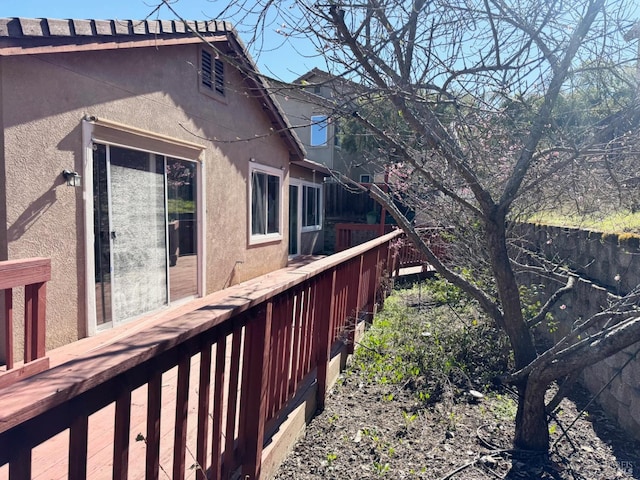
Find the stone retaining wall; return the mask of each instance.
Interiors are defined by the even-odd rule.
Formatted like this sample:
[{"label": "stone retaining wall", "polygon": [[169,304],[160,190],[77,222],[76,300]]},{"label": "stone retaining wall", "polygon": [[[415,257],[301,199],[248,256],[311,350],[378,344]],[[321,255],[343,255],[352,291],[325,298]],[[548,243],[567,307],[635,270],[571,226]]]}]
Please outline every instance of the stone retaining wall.
[{"label": "stone retaining wall", "polygon": [[[568,332],[573,322],[580,318],[588,318],[601,311],[620,295],[626,294],[640,284],[640,260],[639,237],[634,235],[608,235],[593,231],[537,225],[518,225],[516,229],[522,240],[529,248],[564,264],[585,278],[577,283],[573,291],[565,295],[553,311],[554,322],[543,326],[556,340]],[[613,356],[585,369],[582,375],[582,383],[592,394],[598,394],[597,401],[618,424],[633,436],[640,440],[640,343],[637,343]],[[552,280],[547,280],[540,286],[548,295],[562,285]],[[540,276],[522,277],[521,280],[540,283]]]}]

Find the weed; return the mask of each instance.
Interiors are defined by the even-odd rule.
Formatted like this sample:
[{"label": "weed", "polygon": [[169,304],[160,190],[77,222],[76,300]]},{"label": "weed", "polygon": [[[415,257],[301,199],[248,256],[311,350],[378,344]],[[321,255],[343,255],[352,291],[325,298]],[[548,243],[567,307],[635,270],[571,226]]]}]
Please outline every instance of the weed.
[{"label": "weed", "polygon": [[327,453],[326,457],[327,463],[330,467],[333,463],[337,458],[338,457],[336,453],[330,452],[331,453]]},{"label": "weed", "polygon": [[410,414],[403,410],[402,413],[405,424],[405,428],[406,426],[407,428],[417,419],[418,415],[417,413]]},{"label": "weed", "polygon": [[[478,307],[472,301],[465,301],[458,289],[441,280],[432,280],[404,290],[397,290],[386,300],[384,309],[376,315],[373,324],[361,342],[362,348],[356,350],[354,366],[361,370],[368,382],[389,385],[397,384],[408,385],[415,390],[421,403],[435,403],[445,395],[452,398],[471,388],[480,390],[491,383],[492,379],[507,370],[509,359],[508,340],[480,312]],[[430,307],[426,309],[416,309],[415,299]]]},{"label": "weed", "polygon": [[383,464],[380,462],[374,461],[373,464],[375,470],[377,474],[377,475],[381,476],[385,474],[388,470],[389,471],[390,467],[389,463],[385,463]]},{"label": "weed", "polygon": [[510,397],[506,395],[497,394],[495,397],[495,401],[493,405],[493,412],[497,419],[505,421],[511,421],[515,420],[516,415],[517,411],[517,402]]}]

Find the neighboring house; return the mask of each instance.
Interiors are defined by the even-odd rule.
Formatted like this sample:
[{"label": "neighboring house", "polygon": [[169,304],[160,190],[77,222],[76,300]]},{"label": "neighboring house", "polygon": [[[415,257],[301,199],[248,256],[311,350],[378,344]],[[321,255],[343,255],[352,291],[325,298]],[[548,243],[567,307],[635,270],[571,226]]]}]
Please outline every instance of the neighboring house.
[{"label": "neighboring house", "polygon": [[290,122],[294,127],[306,149],[309,159],[325,165],[333,171],[341,173],[358,182],[368,183],[381,180],[384,175],[379,175],[379,168],[365,161],[362,155],[345,151],[341,146],[340,117],[349,109],[361,92],[361,88],[352,82],[338,78],[319,69],[315,68],[291,82],[298,87],[293,89],[282,84],[276,95]]},{"label": "neighboring house", "polygon": [[[289,84],[270,80],[273,90],[289,121],[301,140],[306,150],[308,158],[329,168],[335,176],[339,173],[357,182],[363,183],[384,182],[384,174],[377,165],[367,162],[362,154],[355,152],[349,152],[341,147],[340,118],[353,107],[363,91],[357,84],[334,76],[321,70],[315,68]],[[323,190],[323,198],[325,214],[325,237],[324,248],[327,253],[343,247],[337,239],[336,224],[345,225],[353,222],[379,224],[385,216],[382,210],[367,194],[344,188],[342,182],[328,179]],[[371,228],[349,236],[351,244],[361,243],[378,235],[384,228]]]},{"label": "neighboring house", "polygon": [[289,254],[314,253],[322,243],[322,215],[319,197],[325,168],[305,159],[304,149],[259,75],[232,27],[226,22],[120,21],[30,19],[0,19],[0,199],[0,260],[42,256],[52,258],[52,278],[47,287],[47,348],[56,347],[166,307],[207,294],[286,266]]}]

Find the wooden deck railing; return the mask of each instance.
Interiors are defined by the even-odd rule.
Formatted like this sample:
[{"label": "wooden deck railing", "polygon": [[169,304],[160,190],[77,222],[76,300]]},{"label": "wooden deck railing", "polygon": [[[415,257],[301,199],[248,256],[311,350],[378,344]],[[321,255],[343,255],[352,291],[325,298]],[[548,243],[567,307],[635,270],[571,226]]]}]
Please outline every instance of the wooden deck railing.
[{"label": "wooden deck railing", "polygon": [[335,226],[336,239],[335,246],[335,251],[340,252],[358,245],[389,232],[393,229],[392,225],[371,224],[349,223],[337,223]]},{"label": "wooden deck railing", "polygon": [[[402,237],[397,240],[397,257],[395,262],[396,274],[398,273],[400,268],[419,266],[424,266],[428,264],[427,258],[405,237]],[[442,237],[442,233],[443,229],[438,227],[421,227],[416,229],[419,234],[427,244],[436,257],[442,260],[446,259],[446,243]]]},{"label": "wooden deck railing", "polygon": [[[87,478],[89,423],[91,415],[109,405],[113,405],[113,433],[99,432],[108,437],[113,478],[125,479],[136,462],[144,464],[145,478],[157,478],[162,474],[177,480],[184,478],[192,459],[187,457],[187,427],[196,431],[195,461],[197,478],[227,478],[240,470],[241,478],[256,479],[260,477],[265,432],[269,431],[303,385],[317,381],[317,402],[322,407],[327,390],[327,374],[332,345],[347,338],[352,348],[355,323],[365,314],[371,313],[383,294],[380,282],[383,272],[393,270],[390,243],[400,232],[396,232],[289,272],[285,280],[255,282],[236,286],[201,299],[201,307],[177,318],[132,335],[76,359],[0,390],[0,466],[7,464],[10,480],[32,478],[33,448],[67,429],[69,441],[59,455],[68,456],[68,479]],[[166,404],[163,394],[163,373],[177,368],[177,388],[171,412],[175,426],[171,441],[172,465],[162,465],[160,458],[160,419]],[[132,391],[146,385],[146,458],[130,458],[130,442],[136,437],[131,425]],[[197,380],[190,382],[190,370],[194,356],[199,359]]]},{"label": "wooden deck railing", "polygon": [[[4,363],[4,370],[0,370],[0,388],[26,377],[47,369],[49,365],[49,361],[45,354],[46,322],[46,283],[51,277],[51,265],[49,259],[40,258],[6,261],[0,262],[0,288],[4,293],[3,317],[4,343],[5,358]],[[20,366],[15,363],[13,320],[13,289],[24,286],[24,323],[23,362]]]}]

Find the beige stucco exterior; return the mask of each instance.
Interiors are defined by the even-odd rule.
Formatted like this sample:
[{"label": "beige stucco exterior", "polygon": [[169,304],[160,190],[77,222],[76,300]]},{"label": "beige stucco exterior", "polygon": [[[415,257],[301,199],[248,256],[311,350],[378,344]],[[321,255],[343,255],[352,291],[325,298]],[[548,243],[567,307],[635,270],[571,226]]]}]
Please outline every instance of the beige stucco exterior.
[{"label": "beige stucco exterior", "polygon": [[[366,162],[361,154],[348,152],[340,147],[340,132],[339,123],[344,114],[338,111],[353,95],[353,85],[343,82],[327,73],[314,69],[293,82],[295,87],[285,84],[279,84],[276,94],[279,102],[299,137],[305,148],[309,159],[326,166],[330,169],[345,175],[360,182],[360,175],[368,175],[372,178],[378,170],[375,165]],[[327,130],[327,144],[319,146],[311,146],[311,118],[316,115],[327,115],[330,119]]]},{"label": "beige stucco exterior", "polygon": [[285,266],[287,262],[287,208],[282,211],[283,239],[251,246],[249,240],[249,160],[283,171],[282,206],[288,205],[289,149],[278,135],[269,135],[271,125],[261,102],[254,98],[237,70],[228,67],[225,72],[225,97],[200,92],[198,70],[201,44],[191,44],[0,57],[0,120],[3,132],[0,141],[0,220],[4,228],[0,228],[0,260],[40,256],[52,258],[52,278],[47,287],[47,349],[53,348],[86,336],[89,332],[87,314],[87,293],[92,286],[87,278],[87,264],[93,257],[88,249],[94,232],[86,225],[86,210],[91,204],[92,190],[67,186],[61,174],[64,169],[86,172],[87,153],[83,146],[83,132],[91,131],[92,122],[84,120],[90,116],[131,127],[134,136],[137,129],[202,147],[200,156],[203,184],[204,256],[206,294]]}]

